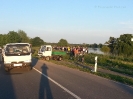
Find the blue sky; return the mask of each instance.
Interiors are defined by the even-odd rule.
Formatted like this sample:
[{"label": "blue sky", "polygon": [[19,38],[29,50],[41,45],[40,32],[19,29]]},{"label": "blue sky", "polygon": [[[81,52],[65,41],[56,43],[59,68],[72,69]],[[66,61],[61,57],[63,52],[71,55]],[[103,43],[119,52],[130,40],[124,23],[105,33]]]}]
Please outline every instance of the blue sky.
[{"label": "blue sky", "polygon": [[80,43],[80,44],[84,43],[91,44],[95,43],[99,44],[100,43],[104,44],[107,40],[108,41],[110,36],[118,38],[120,35],[128,33],[129,34],[133,34],[133,8],[132,3],[133,5],[133,0],[0,0],[0,34],[6,34],[10,31],[14,30],[15,31],[22,30],[26,32],[28,36],[32,38],[37,36],[44,40],[46,42],[57,42],[61,39],[65,39],[70,43]]}]

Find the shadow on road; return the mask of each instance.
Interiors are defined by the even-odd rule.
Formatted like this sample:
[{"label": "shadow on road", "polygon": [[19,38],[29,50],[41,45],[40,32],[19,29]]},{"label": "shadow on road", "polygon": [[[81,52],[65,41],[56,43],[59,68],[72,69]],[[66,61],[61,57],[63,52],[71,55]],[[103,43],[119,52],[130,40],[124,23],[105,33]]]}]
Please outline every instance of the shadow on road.
[{"label": "shadow on road", "polygon": [[33,67],[37,64],[38,60],[37,58],[33,58],[32,61],[32,67]]},{"label": "shadow on road", "polygon": [[4,69],[3,62],[0,61],[0,98],[3,99],[16,99],[16,97],[14,87],[12,82],[11,75],[7,75],[7,74]]},{"label": "shadow on road", "polygon": [[49,83],[49,79],[47,78],[48,74],[47,75],[48,66],[47,68],[46,64],[43,64],[41,67],[43,75],[42,73],[40,82],[39,93],[39,99],[53,99],[52,93],[50,87]]}]

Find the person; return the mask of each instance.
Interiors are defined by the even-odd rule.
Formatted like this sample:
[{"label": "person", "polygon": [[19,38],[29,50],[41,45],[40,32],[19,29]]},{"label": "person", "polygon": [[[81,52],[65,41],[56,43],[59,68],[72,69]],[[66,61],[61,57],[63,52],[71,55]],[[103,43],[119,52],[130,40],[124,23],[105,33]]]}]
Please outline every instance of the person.
[{"label": "person", "polygon": [[79,60],[79,54],[78,56],[79,52],[79,50],[80,49],[76,48],[75,47],[74,52],[75,59]]},{"label": "person", "polygon": [[68,46],[67,51],[70,52],[70,47],[69,48]]},{"label": "person", "polygon": [[84,63],[84,55],[82,55],[81,62]]},{"label": "person", "polygon": [[70,59],[73,59],[74,53],[73,55],[73,50],[74,49],[70,48]]},{"label": "person", "polygon": [[86,48],[83,47],[83,53],[86,53]]},{"label": "person", "polygon": [[88,54],[88,48],[86,48],[85,52]]},{"label": "person", "polygon": [[76,48],[73,49],[74,55],[75,59],[76,57]]}]

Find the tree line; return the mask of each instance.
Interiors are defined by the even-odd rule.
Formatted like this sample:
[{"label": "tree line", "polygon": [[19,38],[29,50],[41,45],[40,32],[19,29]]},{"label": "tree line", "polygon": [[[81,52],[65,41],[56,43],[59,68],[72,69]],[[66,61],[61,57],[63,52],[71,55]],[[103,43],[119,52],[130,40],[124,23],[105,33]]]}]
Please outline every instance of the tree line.
[{"label": "tree line", "polygon": [[72,44],[68,43],[68,41],[62,38],[56,43],[52,43],[44,42],[44,40],[39,37],[37,37],[31,38],[27,36],[26,32],[22,30],[18,30],[17,32],[15,31],[10,31],[6,34],[0,34],[0,45],[1,47],[6,44],[9,43],[28,43],[32,44],[33,47],[37,47],[38,45],[38,47],[45,44],[49,44],[53,46],[78,46],[94,48],[101,48],[101,49],[103,52],[113,54],[111,55],[116,55],[121,56],[119,55],[128,56],[132,56],[133,54],[133,40],[132,42],[133,35],[131,34],[124,34],[120,35],[120,37],[119,38],[111,37],[110,37],[108,41],[105,42],[105,44],[100,44],[102,43],[98,44],[94,43],[95,44],[84,44],[86,43],[80,44]]},{"label": "tree line", "polygon": [[49,44],[53,46],[62,46],[60,47],[67,46],[77,46],[90,47],[95,48],[103,46],[101,45],[103,44],[99,44],[99,45],[95,43],[93,44],[84,44],[86,43],[80,44],[72,44],[68,43],[68,42],[67,40],[62,38],[56,43],[52,43],[46,42],[42,39],[40,37],[36,37],[32,38],[28,37],[26,32],[22,30],[17,30],[19,31],[10,31],[6,34],[0,34],[0,46],[2,46],[8,43],[31,43],[33,47],[34,46],[35,47],[40,46],[45,44]]},{"label": "tree line", "polygon": [[133,42],[132,38],[133,40],[133,35],[131,34],[121,34],[119,38],[111,37],[109,39],[106,43],[105,41],[105,44],[102,48],[101,50],[107,53],[109,53],[113,55],[121,56],[130,57],[128,56],[133,56]]},{"label": "tree line", "polygon": [[27,36],[27,34],[22,30],[18,30],[17,32],[15,31],[10,31],[6,34],[0,34],[0,46],[2,46],[8,43],[30,43],[34,46],[39,46],[45,43],[40,37],[31,38]]}]

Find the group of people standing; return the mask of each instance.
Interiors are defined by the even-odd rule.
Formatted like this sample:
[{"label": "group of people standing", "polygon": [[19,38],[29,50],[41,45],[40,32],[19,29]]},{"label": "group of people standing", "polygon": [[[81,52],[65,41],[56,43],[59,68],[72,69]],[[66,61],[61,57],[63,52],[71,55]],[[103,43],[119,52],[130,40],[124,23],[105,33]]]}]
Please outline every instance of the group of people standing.
[{"label": "group of people standing", "polygon": [[88,49],[83,47],[78,47],[80,46],[71,48],[70,52],[71,52],[74,57],[77,57],[79,55],[85,55],[83,54],[88,53]]},{"label": "group of people standing", "polygon": [[70,49],[70,58],[72,59],[73,58],[79,61],[84,62],[84,56],[87,52],[88,54],[88,49],[87,48],[76,46],[78,47],[74,47]]},{"label": "group of people standing", "polygon": [[[70,53],[70,59],[75,59],[83,61],[84,60],[84,56],[87,52],[88,54],[88,48],[86,47],[75,46],[73,47],[54,47],[55,50],[58,50],[67,51],[65,52]],[[80,58],[79,59],[79,57],[80,57]]]}]

